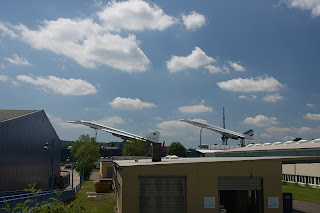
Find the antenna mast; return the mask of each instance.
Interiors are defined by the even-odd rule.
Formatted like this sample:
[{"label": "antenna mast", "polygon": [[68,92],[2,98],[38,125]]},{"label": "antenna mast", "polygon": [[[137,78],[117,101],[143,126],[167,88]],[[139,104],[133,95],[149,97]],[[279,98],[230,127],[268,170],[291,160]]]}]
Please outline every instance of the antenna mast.
[{"label": "antenna mast", "polygon": [[[228,138],[227,137],[223,135],[221,138],[222,140],[222,145],[227,145],[227,142]],[[225,110],[223,106],[223,127],[225,130]]]}]

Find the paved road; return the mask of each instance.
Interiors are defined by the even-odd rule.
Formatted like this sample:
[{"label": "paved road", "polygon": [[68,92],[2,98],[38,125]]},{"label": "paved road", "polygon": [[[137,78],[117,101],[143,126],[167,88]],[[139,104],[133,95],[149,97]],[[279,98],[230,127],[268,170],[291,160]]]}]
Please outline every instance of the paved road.
[{"label": "paved road", "polygon": [[[73,170],[73,186],[75,187],[80,184],[80,177],[78,173],[77,174],[76,170]],[[72,187],[72,170],[64,169],[65,171],[69,171],[70,173],[70,185],[65,189],[71,189]]]},{"label": "paved road", "polygon": [[295,200],[293,200],[293,209],[294,209],[293,213],[320,213],[320,205],[318,205],[301,201]]}]

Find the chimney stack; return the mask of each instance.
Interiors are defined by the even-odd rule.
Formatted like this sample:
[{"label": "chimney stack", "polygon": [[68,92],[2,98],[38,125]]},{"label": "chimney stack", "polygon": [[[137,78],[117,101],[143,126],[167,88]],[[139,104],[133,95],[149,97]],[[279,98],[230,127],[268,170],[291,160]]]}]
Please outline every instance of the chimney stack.
[{"label": "chimney stack", "polygon": [[161,161],[161,153],[162,155],[161,143],[157,143],[153,142],[152,145],[152,153],[151,151],[152,158],[152,162],[157,162]]}]

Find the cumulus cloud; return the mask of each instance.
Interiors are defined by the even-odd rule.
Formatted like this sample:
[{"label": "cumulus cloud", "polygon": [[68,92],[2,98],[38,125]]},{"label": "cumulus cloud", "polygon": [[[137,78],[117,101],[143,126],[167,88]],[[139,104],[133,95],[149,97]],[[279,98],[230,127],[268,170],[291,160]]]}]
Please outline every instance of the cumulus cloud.
[{"label": "cumulus cloud", "polygon": [[96,94],[97,92],[96,88],[91,84],[86,81],[79,79],[74,79],[72,78],[68,79],[58,78],[54,76],[42,77],[37,77],[33,78],[29,76],[25,75],[17,75],[17,80],[37,86],[41,88],[46,91],[51,91],[57,94],[68,95],[76,95],[78,96],[83,95],[87,95]]},{"label": "cumulus cloud", "polygon": [[277,118],[273,117],[268,117],[264,115],[258,115],[255,117],[247,117],[243,122],[250,125],[256,125],[254,126],[264,127],[273,125],[278,124]]},{"label": "cumulus cloud", "polygon": [[195,113],[212,112],[213,110],[213,108],[212,107],[208,107],[201,104],[202,105],[187,106],[183,106],[179,107],[179,111],[183,113]]},{"label": "cumulus cloud", "polygon": [[9,77],[4,75],[0,75],[0,81],[3,81],[4,82],[9,80]]},{"label": "cumulus cloud", "polygon": [[282,138],[282,141],[291,141],[296,138],[293,137],[291,136],[286,135],[288,136],[284,136],[286,137]]},{"label": "cumulus cloud", "polygon": [[13,39],[18,37],[15,32],[11,29],[10,29],[12,26],[10,24],[2,22],[0,22],[0,32],[2,32],[1,35],[3,37],[7,36]]},{"label": "cumulus cloud", "polygon": [[167,64],[167,69],[168,69],[170,73],[174,73],[185,70],[186,69],[197,69],[201,67],[209,64],[216,61],[215,60],[215,59],[206,55],[199,47],[195,47],[191,54],[185,57],[181,56],[172,56],[171,60],[166,62]]},{"label": "cumulus cloud", "polygon": [[145,108],[149,108],[156,107],[156,105],[152,103],[142,102],[140,99],[136,98],[137,99],[125,98],[117,97],[111,102],[108,103],[114,108],[122,109],[127,110],[140,110]]},{"label": "cumulus cloud", "polygon": [[103,125],[112,126],[116,125],[117,124],[124,124],[126,123],[121,117],[117,116],[113,116],[111,117],[106,117],[102,119],[98,120],[94,120],[93,122],[98,123]]},{"label": "cumulus cloud", "polygon": [[257,98],[257,97],[258,96],[254,95],[249,96],[241,95],[237,98],[241,99],[254,100]]},{"label": "cumulus cloud", "polygon": [[[173,120],[169,121],[164,121],[158,124],[157,123],[157,127],[163,136],[183,136],[190,132],[197,133],[199,130],[199,128],[193,125],[187,124],[189,123],[182,122],[178,120]],[[200,119],[193,119],[204,123],[208,123],[204,120]]]},{"label": "cumulus cloud", "polygon": [[205,17],[204,15],[196,13],[195,10],[188,15],[182,15],[183,23],[186,27],[186,29],[191,30],[195,30],[202,27],[205,23],[206,22]]},{"label": "cumulus cloud", "polygon": [[289,133],[293,133],[299,135],[314,134],[318,134],[319,130],[320,132],[320,127],[313,128],[307,127],[286,127],[282,128],[278,127],[269,127],[265,129],[267,130],[266,131],[272,134],[279,135],[285,135]]},{"label": "cumulus cloud", "polygon": [[11,58],[9,58],[5,57],[4,60],[9,62],[10,63],[14,65],[26,65],[24,66],[32,65],[23,57],[21,57],[15,54],[14,55],[13,54]]},{"label": "cumulus cloud", "polygon": [[312,16],[319,16],[320,14],[320,1],[318,0],[283,0],[280,2],[284,2],[290,8],[296,8],[306,10],[311,10]]},{"label": "cumulus cloud", "polygon": [[161,31],[167,28],[176,23],[176,19],[172,17],[165,14],[161,8],[156,5],[152,5],[147,2],[140,0],[131,0],[119,2],[113,1],[109,3],[102,11],[97,13],[98,17],[104,22],[104,26],[109,30],[116,31],[125,30],[140,31],[147,29],[154,30],[159,30]]},{"label": "cumulus cloud", "polygon": [[83,125],[77,125],[70,123],[69,123],[65,121],[60,117],[54,116],[50,114],[49,115],[46,111],[46,114],[51,123],[64,129],[70,128],[75,129],[75,128],[78,129],[87,129],[89,128]]},{"label": "cumulus cloud", "polygon": [[222,72],[222,69],[219,67],[211,65],[209,65],[205,67],[209,72],[209,73],[213,74]]},{"label": "cumulus cloud", "polygon": [[284,85],[283,85],[274,78],[272,77],[267,77],[263,78],[261,77],[257,77],[259,78],[255,78],[243,79],[241,78],[229,80],[224,82],[218,82],[217,84],[221,89],[234,92],[270,92],[277,91],[284,87]]},{"label": "cumulus cloud", "polygon": [[271,134],[263,133],[259,135],[261,136],[259,137],[264,138],[270,138],[273,136]]},{"label": "cumulus cloud", "polygon": [[282,97],[279,93],[274,93],[276,94],[271,94],[267,95],[264,97],[263,98],[264,101],[269,102],[277,102],[279,100],[283,99],[283,95]]},{"label": "cumulus cloud", "polygon": [[320,121],[320,114],[317,114],[307,113],[305,117],[307,119],[311,120]]},{"label": "cumulus cloud", "polygon": [[312,108],[318,106],[315,104],[306,104],[306,106]]},{"label": "cumulus cloud", "polygon": [[130,34],[127,38],[123,38],[119,35],[115,35],[108,32],[101,26],[95,23],[90,19],[72,19],[60,18],[55,21],[44,21],[42,26],[39,27],[38,30],[31,30],[23,24],[14,27],[15,29],[20,32],[22,40],[30,45],[34,48],[40,50],[48,50],[60,55],[63,55],[74,60],[82,66],[88,68],[94,68],[99,65],[105,65],[127,72],[142,72],[146,70],[150,62],[143,52],[139,47],[139,41],[137,41],[135,36]]},{"label": "cumulus cloud", "polygon": [[227,63],[228,63],[230,67],[232,67],[235,71],[239,72],[243,72],[247,70],[242,66],[239,64],[235,62],[228,61]]}]

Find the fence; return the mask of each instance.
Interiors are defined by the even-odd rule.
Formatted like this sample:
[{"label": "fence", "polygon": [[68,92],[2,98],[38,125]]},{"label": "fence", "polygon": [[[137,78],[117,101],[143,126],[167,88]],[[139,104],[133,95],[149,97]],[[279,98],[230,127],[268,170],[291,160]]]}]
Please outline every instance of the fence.
[{"label": "fence", "polygon": [[23,203],[28,200],[32,200],[36,202],[31,202],[27,204],[30,208],[35,207],[36,203],[41,203],[45,202],[49,203],[49,204],[53,202],[53,199],[50,198],[54,198],[60,201],[75,197],[75,194],[76,190],[79,190],[79,184],[75,189],[65,190],[57,190],[52,193],[50,192],[52,191],[43,191],[41,192],[37,195],[33,193],[24,193],[9,195],[4,196],[0,197],[0,212],[6,212],[5,210],[1,210],[2,208],[6,208],[7,204],[10,206],[11,212],[19,203]]}]

